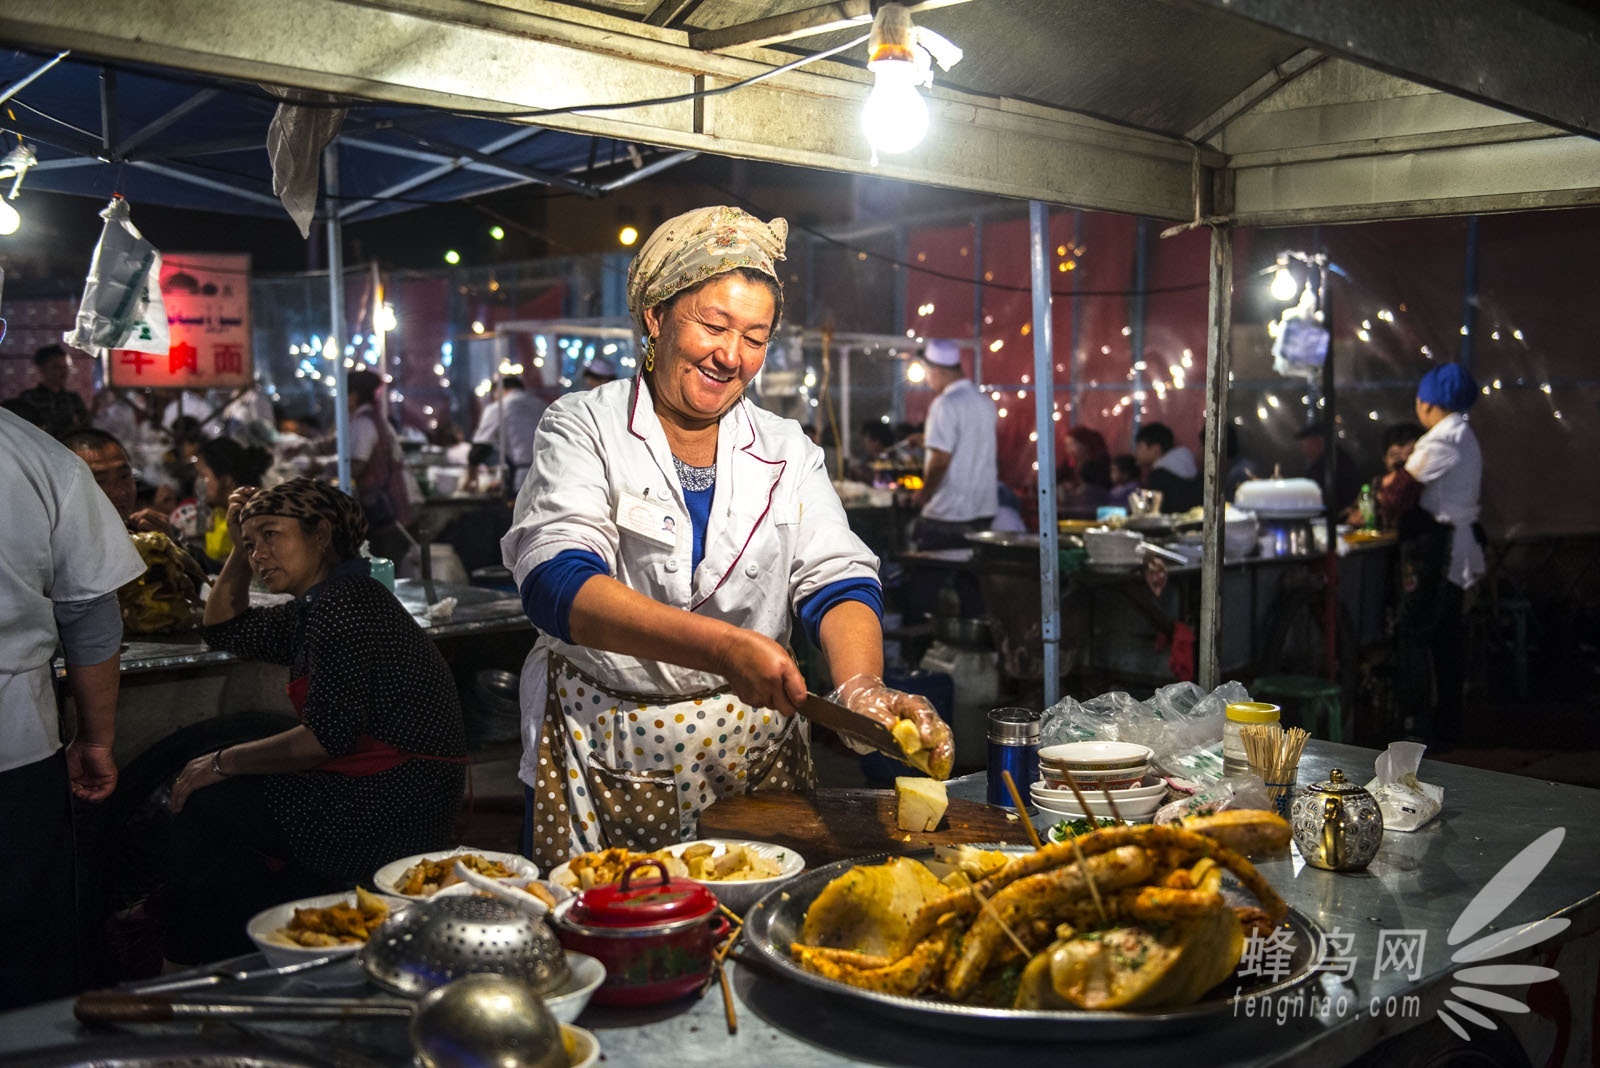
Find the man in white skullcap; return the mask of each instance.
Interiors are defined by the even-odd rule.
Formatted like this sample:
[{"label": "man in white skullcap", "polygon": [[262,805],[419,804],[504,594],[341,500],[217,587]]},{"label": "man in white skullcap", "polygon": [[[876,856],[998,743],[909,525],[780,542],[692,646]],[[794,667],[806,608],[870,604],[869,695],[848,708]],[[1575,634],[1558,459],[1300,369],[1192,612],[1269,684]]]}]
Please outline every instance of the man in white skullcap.
[{"label": "man in white skullcap", "polygon": [[583,370],[582,375],[585,389],[592,389],[616,379],[618,375],[616,367],[610,359],[604,356],[596,356]]},{"label": "man in white skullcap", "polygon": [[[966,548],[965,534],[989,529],[998,508],[996,444],[997,413],[993,402],[963,373],[959,344],[947,339],[928,340],[924,355],[928,384],[935,394],[925,421],[924,485],[916,497],[921,509],[914,536],[919,549]],[[975,582],[970,590],[962,589],[963,615],[977,615],[980,607]]]}]

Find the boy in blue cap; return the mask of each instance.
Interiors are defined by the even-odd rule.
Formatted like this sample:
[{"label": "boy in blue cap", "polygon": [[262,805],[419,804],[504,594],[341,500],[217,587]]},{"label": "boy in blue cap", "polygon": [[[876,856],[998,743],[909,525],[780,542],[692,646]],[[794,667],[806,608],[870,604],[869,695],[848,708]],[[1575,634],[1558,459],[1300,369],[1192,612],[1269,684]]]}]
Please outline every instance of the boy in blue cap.
[{"label": "boy in blue cap", "polygon": [[[1458,363],[1435,367],[1420,380],[1415,401],[1417,419],[1424,429],[1404,467],[1386,475],[1380,489],[1380,505],[1388,515],[1398,516],[1402,592],[1395,622],[1397,696],[1414,729],[1436,750],[1447,750],[1455,743],[1461,722],[1464,685],[1462,607],[1464,593],[1484,574],[1483,535],[1479,524],[1482,455],[1466,414],[1480,393],[1470,373]],[[1430,702],[1430,683],[1436,692]]]}]

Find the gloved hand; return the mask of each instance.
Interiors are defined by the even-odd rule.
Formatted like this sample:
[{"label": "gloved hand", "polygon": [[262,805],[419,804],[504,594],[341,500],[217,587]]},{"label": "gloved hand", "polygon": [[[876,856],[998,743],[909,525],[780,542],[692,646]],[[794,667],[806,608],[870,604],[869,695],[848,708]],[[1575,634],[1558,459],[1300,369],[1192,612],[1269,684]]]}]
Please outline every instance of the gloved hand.
[{"label": "gloved hand", "polygon": [[908,763],[937,779],[948,779],[953,763],[953,737],[949,728],[926,698],[887,687],[879,677],[860,673],[848,679],[829,694],[828,699],[889,728],[900,744],[900,752],[885,754]]}]

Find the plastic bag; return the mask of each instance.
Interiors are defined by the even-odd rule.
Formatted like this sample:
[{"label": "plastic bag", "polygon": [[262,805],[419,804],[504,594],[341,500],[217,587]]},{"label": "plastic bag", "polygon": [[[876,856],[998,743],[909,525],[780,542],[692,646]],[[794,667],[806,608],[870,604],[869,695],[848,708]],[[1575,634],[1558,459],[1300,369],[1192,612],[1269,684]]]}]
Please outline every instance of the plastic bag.
[{"label": "plastic bag", "polygon": [[1260,778],[1252,774],[1216,782],[1192,794],[1175,799],[1159,808],[1152,819],[1156,825],[1176,823],[1189,816],[1206,815],[1231,809],[1271,809],[1266,787]]},{"label": "plastic bag", "polygon": [[165,355],[170,346],[167,319],[160,288],[160,254],[131,222],[131,208],[119,195],[99,215],[106,221],[91,262],[74,329],[63,334],[63,343],[78,349],[128,349]]},{"label": "plastic bag", "polygon": [[1111,691],[1081,703],[1068,696],[1046,711],[1041,724],[1041,746],[1095,739],[1130,742],[1148,746],[1155,752],[1155,761],[1164,774],[1202,784],[1219,780],[1222,775],[1221,742],[1226,704],[1249,699],[1248,691],[1237,681],[1229,681],[1209,694],[1193,683],[1179,682],[1160,689],[1147,701],[1140,701],[1123,691]]},{"label": "plastic bag", "polygon": [[1374,764],[1375,776],[1365,787],[1378,802],[1383,817],[1384,829],[1409,832],[1421,828],[1441,811],[1444,793],[1442,787],[1418,781],[1417,774],[1425,748],[1421,743],[1404,741],[1391,743],[1386,751],[1378,756]]}]

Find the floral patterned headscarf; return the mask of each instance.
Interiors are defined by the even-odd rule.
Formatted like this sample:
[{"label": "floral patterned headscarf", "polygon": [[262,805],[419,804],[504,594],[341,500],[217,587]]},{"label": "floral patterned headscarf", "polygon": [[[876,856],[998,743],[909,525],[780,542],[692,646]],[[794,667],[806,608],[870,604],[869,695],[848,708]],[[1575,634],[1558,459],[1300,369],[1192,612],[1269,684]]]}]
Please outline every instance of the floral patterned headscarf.
[{"label": "floral patterned headscarf", "polygon": [[257,492],[241,509],[240,522],[262,515],[283,516],[298,519],[327,519],[332,529],[332,548],[341,561],[356,556],[368,532],[368,524],[362,507],[353,497],[322,481],[301,476]]},{"label": "floral patterned headscarf", "polygon": [[629,267],[627,286],[629,308],[641,337],[649,334],[644,321],[644,311],[713,276],[739,268],[752,268],[779,281],[775,263],[784,259],[788,224],[781,216],[765,223],[741,209],[716,205],[684,213],[661,224],[644,243]]}]

